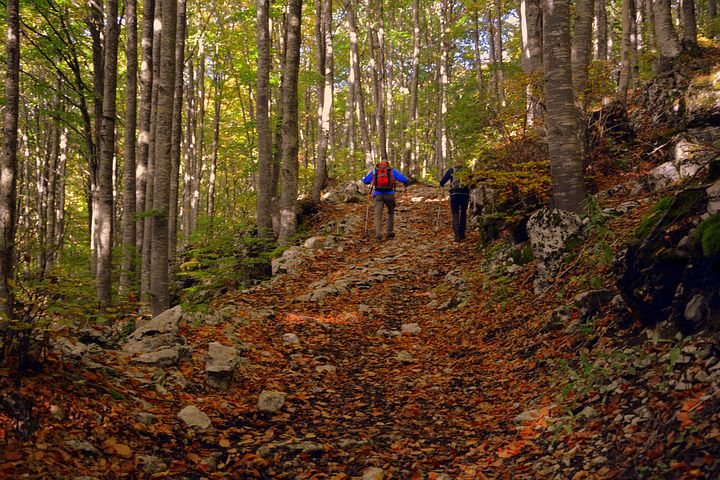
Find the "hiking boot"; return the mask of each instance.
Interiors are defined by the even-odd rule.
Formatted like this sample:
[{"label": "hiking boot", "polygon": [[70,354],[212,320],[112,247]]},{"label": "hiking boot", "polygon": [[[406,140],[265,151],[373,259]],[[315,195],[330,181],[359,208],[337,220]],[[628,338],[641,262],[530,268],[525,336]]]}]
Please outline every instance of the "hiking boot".
[{"label": "hiking boot", "polygon": [[387,239],[389,240],[395,238],[395,236],[394,232],[387,234]]},{"label": "hiking boot", "polygon": [[378,235],[379,236],[375,236],[376,243],[377,242],[381,242],[383,241],[383,237]]}]

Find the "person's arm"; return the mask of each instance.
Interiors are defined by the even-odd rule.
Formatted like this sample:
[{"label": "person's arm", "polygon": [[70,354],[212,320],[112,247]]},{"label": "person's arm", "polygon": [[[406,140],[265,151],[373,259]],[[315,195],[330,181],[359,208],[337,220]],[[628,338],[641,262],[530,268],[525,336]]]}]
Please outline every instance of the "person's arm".
[{"label": "person's arm", "polygon": [[409,179],[403,175],[399,170],[393,169],[392,171],[395,179],[405,184],[406,186],[409,181]]},{"label": "person's arm", "polygon": [[374,171],[370,171],[362,180],[364,184],[368,185],[372,182],[373,172]]},{"label": "person's arm", "polygon": [[440,182],[440,186],[443,187],[447,182],[451,180],[454,172],[454,168],[449,168],[446,172]]}]

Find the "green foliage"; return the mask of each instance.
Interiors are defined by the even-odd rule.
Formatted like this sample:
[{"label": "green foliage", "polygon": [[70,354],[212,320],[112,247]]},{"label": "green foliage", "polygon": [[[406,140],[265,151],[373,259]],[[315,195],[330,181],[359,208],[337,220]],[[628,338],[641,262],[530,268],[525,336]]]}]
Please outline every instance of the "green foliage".
[{"label": "green foliage", "polygon": [[513,260],[516,265],[525,265],[533,261],[534,257],[531,245],[529,243],[522,246],[524,247],[514,249],[510,252],[510,256]]},{"label": "green foliage", "polygon": [[635,230],[635,237],[641,239],[646,237],[650,233],[657,223],[665,214],[669,209],[673,201],[673,197],[662,197],[652,209],[652,210],[641,219],[639,224]]},{"label": "green foliage", "polygon": [[707,258],[713,259],[715,260],[720,259],[720,214],[715,214],[699,224],[695,236],[695,242],[701,247],[703,255]]}]

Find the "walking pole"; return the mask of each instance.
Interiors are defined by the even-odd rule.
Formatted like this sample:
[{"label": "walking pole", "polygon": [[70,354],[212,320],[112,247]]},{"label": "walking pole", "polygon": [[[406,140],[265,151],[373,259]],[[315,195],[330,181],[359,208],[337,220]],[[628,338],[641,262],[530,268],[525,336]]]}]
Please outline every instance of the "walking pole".
[{"label": "walking pole", "polygon": [[364,225],[364,232],[363,237],[367,239],[368,233],[368,227],[369,213],[371,200],[372,186],[367,195],[367,197],[368,201],[367,201]]},{"label": "walking pole", "polygon": [[439,231],[441,204],[443,199],[444,193],[444,191],[441,186],[439,192],[437,205],[436,214],[435,231]]}]

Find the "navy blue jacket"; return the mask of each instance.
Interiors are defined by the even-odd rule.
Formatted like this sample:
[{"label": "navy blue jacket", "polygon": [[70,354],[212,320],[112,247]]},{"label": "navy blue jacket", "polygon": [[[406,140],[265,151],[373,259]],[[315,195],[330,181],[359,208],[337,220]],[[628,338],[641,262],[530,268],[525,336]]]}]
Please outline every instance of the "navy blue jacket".
[{"label": "navy blue jacket", "polygon": [[[440,181],[440,186],[444,187],[447,182],[452,182],[453,177],[455,170],[455,166],[447,170],[443,177]],[[470,191],[469,187],[464,186],[457,188],[450,188],[450,195],[469,195]]]}]

